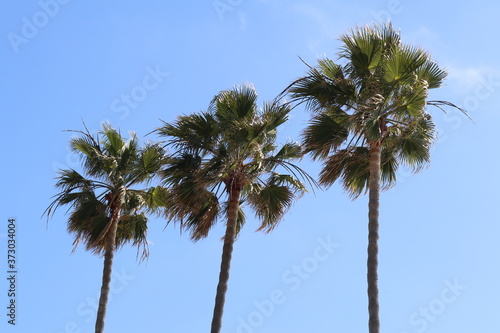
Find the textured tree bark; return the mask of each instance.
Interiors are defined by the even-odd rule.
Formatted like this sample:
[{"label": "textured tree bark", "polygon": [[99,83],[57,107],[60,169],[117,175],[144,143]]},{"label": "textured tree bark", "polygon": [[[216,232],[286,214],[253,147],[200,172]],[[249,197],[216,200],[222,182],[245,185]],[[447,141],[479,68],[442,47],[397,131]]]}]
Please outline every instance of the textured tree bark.
[{"label": "textured tree bark", "polygon": [[379,333],[380,329],[378,287],[378,251],[379,229],[379,208],[380,186],[380,171],[381,167],[380,142],[370,144],[370,158],[369,199],[368,216],[369,220],[368,225],[368,256],[367,265],[368,299],[369,321],[369,333]]},{"label": "textured tree bark", "polygon": [[211,333],[220,333],[222,325],[222,320],[226,294],[228,287],[229,274],[234,242],[235,240],[241,188],[240,184],[231,185],[228,209],[227,223],[225,235],[220,269],[219,280],[216,293],[215,303],[211,328]]},{"label": "textured tree bark", "polygon": [[104,257],[104,262],[102,282],[101,290],[98,309],[95,327],[95,333],[103,333],[104,331],[105,319],[110,288],[111,277],[113,260],[115,251],[116,234],[119,220],[120,218],[120,204],[117,199],[112,204],[111,219],[110,223],[111,225],[106,238],[106,245]]}]

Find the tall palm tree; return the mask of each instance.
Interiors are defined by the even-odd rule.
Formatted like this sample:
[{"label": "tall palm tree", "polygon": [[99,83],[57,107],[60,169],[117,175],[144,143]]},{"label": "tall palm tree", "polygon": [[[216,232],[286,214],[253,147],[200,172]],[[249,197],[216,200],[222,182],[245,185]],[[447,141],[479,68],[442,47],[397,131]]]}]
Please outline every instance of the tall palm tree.
[{"label": "tall palm tree", "polygon": [[149,144],[141,149],[135,133],[127,142],[111,125],[105,125],[102,131],[95,137],[88,131],[73,131],[81,135],[70,140],[70,149],[82,159],[84,174],[72,169],[60,170],[56,186],[60,191],[44,213],[50,218],[58,207],[68,204],[72,210],[69,216],[68,231],[76,236],[74,242],[75,248],[82,241],[88,250],[104,257],[103,277],[95,328],[95,332],[103,333],[110,285],[114,251],[129,242],[138,247],[138,254],[143,260],[148,254],[146,235],[147,235],[147,214],[164,205],[165,191],[160,187],[154,187],[144,190],[133,189],[137,186],[149,183],[161,168],[164,158],[164,150],[160,145]]},{"label": "tall palm tree", "polygon": [[[296,197],[302,195],[306,188],[297,176],[309,179],[307,175],[290,161],[301,156],[300,146],[294,143],[288,143],[277,149],[276,143],[277,128],[287,120],[290,109],[287,105],[265,104],[261,111],[256,105],[257,95],[255,89],[249,84],[220,92],[212,101],[207,111],[179,117],[172,123],[166,123],[156,131],[161,135],[167,137],[167,143],[172,149],[173,153],[164,172],[165,182],[172,195],[169,217],[181,220],[182,226],[191,231],[192,239],[196,241],[206,236],[218,219],[225,219],[226,225],[219,278],[211,327],[211,333],[220,333],[234,242],[239,231],[246,220],[242,208],[247,203],[261,222],[259,230],[270,232],[281,219]],[[282,174],[277,171],[278,166],[290,174]]]},{"label": "tall palm tree", "polygon": [[422,49],[401,43],[399,32],[394,30],[391,24],[380,26],[354,28],[351,33],[341,36],[342,46],[338,63],[326,58],[318,61],[318,66],[309,68],[307,75],[294,81],[284,92],[291,96],[292,102],[305,104],[313,114],[310,123],[303,133],[304,150],[314,158],[324,161],[319,180],[320,184],[330,186],[339,178],[344,188],[354,199],[368,190],[369,194],[367,281],[368,280],[369,333],[380,332],[378,289],[379,191],[389,187],[396,181],[396,171],[400,164],[416,172],[429,162],[431,144],[435,138],[435,127],[430,114],[426,110],[427,105],[457,107],[453,104],[445,101],[428,101],[429,90],[440,87],[447,74]]}]

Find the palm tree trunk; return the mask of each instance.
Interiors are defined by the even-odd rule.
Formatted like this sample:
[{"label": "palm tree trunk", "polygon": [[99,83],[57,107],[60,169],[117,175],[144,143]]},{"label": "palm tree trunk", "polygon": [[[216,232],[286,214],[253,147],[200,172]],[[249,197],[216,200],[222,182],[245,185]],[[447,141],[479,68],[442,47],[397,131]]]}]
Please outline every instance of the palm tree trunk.
[{"label": "palm tree trunk", "polygon": [[368,299],[369,321],[369,333],[379,333],[380,331],[378,288],[378,251],[379,229],[379,207],[380,185],[380,171],[381,167],[380,142],[370,144],[370,157],[369,200],[368,244],[367,276],[368,288]]},{"label": "palm tree trunk", "polygon": [[106,240],[106,247],[104,257],[104,262],[102,282],[101,290],[98,309],[95,327],[95,333],[103,333],[104,331],[105,318],[106,314],[111,279],[112,267],[115,250],[116,235],[120,213],[120,206],[118,200],[114,199],[116,201],[112,204],[110,226]]},{"label": "palm tree trunk", "polygon": [[228,286],[229,275],[230,269],[230,265],[236,233],[237,220],[238,216],[241,187],[237,185],[235,186],[231,186],[228,209],[228,213],[226,231],[224,238],[224,242],[221,262],[218,286],[217,287],[213,317],[211,327],[211,333],[220,333],[222,325],[222,321],[225,299]]}]

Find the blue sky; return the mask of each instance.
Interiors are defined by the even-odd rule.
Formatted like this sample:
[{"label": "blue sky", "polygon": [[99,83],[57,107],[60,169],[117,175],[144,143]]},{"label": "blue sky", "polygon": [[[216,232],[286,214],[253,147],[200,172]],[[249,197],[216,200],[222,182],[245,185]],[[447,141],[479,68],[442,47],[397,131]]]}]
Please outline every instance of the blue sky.
[{"label": "blue sky", "polygon": [[[380,283],[381,331],[389,333],[444,332],[467,333],[497,333],[500,328],[500,265],[498,209],[500,180],[496,176],[499,164],[498,143],[500,68],[498,64],[499,4],[494,1],[443,3],[405,0],[349,1],[226,0],[189,2],[173,1],[107,1],[102,3],[71,0],[7,2],[0,14],[1,86],[3,150],[0,243],[0,258],[5,258],[8,217],[17,220],[18,271],[17,326],[7,324],[7,279],[0,279],[0,332],[84,333],[93,331],[96,302],[101,282],[102,260],[79,247],[72,255],[72,238],[66,231],[65,209],[61,209],[48,224],[41,216],[50,202],[57,169],[80,167],[67,148],[71,134],[62,130],[82,129],[82,119],[92,131],[108,120],[124,134],[132,130],[145,140],[156,140],[155,135],[144,136],[164,121],[204,109],[217,92],[248,81],[254,84],[262,102],[272,99],[307,69],[298,57],[311,64],[325,55],[335,60],[339,47],[338,37],[353,27],[391,19],[405,41],[425,48],[450,73],[444,87],[432,92],[432,99],[449,100],[468,109],[475,124],[457,112],[432,110],[441,137],[434,147],[431,166],[417,175],[399,172],[397,186],[381,195]],[[367,227],[367,198],[351,201],[336,184],[327,190],[308,194],[298,201],[272,234],[255,233],[258,223],[251,218],[236,242],[224,316],[223,333],[367,332],[366,261]],[[222,247],[223,226],[216,227],[207,239],[194,243],[160,218],[150,220],[150,261],[137,265],[135,249],[126,246],[115,256],[114,277],[106,324],[106,332],[161,332],[192,333],[209,331]],[[309,116],[300,106],[281,130],[282,140],[297,139]],[[315,177],[320,166],[306,158],[299,164]],[[6,259],[0,265],[7,276]]]}]

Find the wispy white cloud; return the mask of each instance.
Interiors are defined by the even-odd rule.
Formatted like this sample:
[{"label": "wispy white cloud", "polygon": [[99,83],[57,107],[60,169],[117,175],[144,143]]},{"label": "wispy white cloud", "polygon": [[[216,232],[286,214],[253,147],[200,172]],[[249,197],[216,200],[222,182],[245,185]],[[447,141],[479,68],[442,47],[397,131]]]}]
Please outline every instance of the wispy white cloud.
[{"label": "wispy white cloud", "polygon": [[453,85],[464,91],[469,91],[475,89],[479,86],[485,85],[492,86],[500,86],[500,72],[494,68],[478,66],[479,67],[462,67],[454,65],[447,68],[448,72],[448,80],[453,81]]},{"label": "wispy white cloud", "polygon": [[330,44],[337,39],[341,31],[337,23],[337,20],[333,20],[324,10],[320,10],[320,8],[307,2],[302,2],[292,5],[291,9],[296,15],[300,15],[305,21],[310,23],[311,31],[315,31],[307,41],[308,49],[313,52],[325,52],[323,45]]},{"label": "wispy white cloud", "polygon": [[240,25],[240,29],[242,30],[246,30],[248,23],[247,17],[245,13],[242,11],[238,11],[238,17]]},{"label": "wispy white cloud", "polygon": [[[441,37],[436,31],[432,30],[426,26],[420,26],[413,30],[405,30],[402,34],[403,42],[411,44],[420,46],[424,45],[424,48],[428,48],[430,46],[438,44],[442,44]],[[399,27],[394,27],[397,29]]]}]

